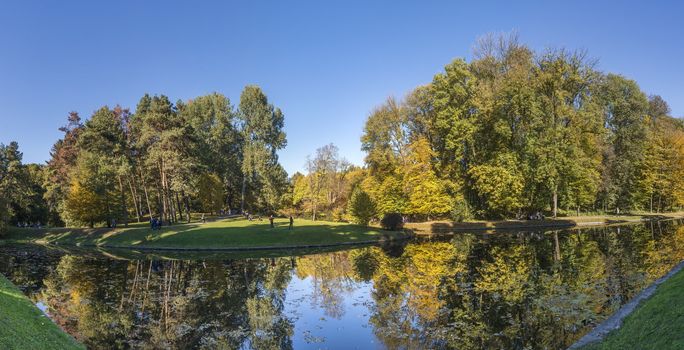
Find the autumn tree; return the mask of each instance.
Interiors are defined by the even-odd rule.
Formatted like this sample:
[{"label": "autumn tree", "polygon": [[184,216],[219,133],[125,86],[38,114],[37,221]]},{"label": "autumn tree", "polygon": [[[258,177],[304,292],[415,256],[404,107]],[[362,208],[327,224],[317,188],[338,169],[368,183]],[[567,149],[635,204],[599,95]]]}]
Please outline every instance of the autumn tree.
[{"label": "autumn tree", "polygon": [[635,82],[618,75],[609,74],[600,89],[603,111],[608,133],[608,155],[604,160],[607,171],[603,175],[609,177],[609,186],[606,190],[605,197],[608,205],[617,211],[621,210],[638,209],[643,201],[643,189],[639,186],[645,154],[647,131],[646,120],[649,106],[648,99]]},{"label": "autumn tree", "polygon": [[367,226],[371,219],[375,216],[376,212],[375,204],[370,196],[360,188],[358,186],[352,193],[349,203],[348,213],[353,218],[353,222],[359,225]]}]

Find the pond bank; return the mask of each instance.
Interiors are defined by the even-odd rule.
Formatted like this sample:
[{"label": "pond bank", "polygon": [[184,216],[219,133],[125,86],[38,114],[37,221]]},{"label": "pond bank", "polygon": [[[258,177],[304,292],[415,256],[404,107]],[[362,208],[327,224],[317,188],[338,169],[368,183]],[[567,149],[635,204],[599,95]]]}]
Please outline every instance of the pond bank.
[{"label": "pond bank", "polygon": [[101,228],[97,229],[75,228],[33,229],[12,229],[5,239],[9,242],[108,248],[146,250],[189,251],[231,251],[318,248],[371,244],[409,238],[413,235],[409,232],[398,231],[394,232],[343,223],[302,220],[296,220],[293,229],[289,229],[289,224],[282,219],[271,227],[268,221],[250,221],[243,219],[225,219],[204,223],[178,224],[155,230],[143,226],[115,229]]},{"label": "pond bank", "polygon": [[0,273],[0,348],[5,349],[83,349],[85,348],[63,331],[46,316],[16,287]]},{"label": "pond bank", "polygon": [[591,216],[563,217],[535,221],[533,220],[510,220],[488,221],[457,222],[441,221],[435,221],[416,223],[410,223],[406,224],[406,228],[412,231],[417,235],[427,235],[425,236],[472,231],[498,231],[548,229],[558,228],[565,229],[576,227],[593,227],[635,223],[639,222],[678,219],[684,218],[684,212],[673,212],[671,213],[645,214],[639,215],[613,215]]},{"label": "pond bank", "polygon": [[684,262],[681,262],[667,274],[655,282],[626,304],[612,316],[583,337],[568,349],[577,349],[592,350],[637,348],[642,349],[648,348],[657,349],[682,349],[684,345],[684,297]]}]

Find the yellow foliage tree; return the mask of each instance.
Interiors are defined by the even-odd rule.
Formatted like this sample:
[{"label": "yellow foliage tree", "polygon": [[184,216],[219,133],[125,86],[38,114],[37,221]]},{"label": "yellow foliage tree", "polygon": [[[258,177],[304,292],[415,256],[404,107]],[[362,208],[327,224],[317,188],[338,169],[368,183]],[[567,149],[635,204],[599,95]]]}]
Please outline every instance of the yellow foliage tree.
[{"label": "yellow foliage tree", "polygon": [[430,220],[430,216],[448,214],[453,207],[451,199],[447,193],[444,184],[436,175],[432,168],[431,162],[434,157],[434,152],[430,147],[429,142],[423,136],[412,143],[409,147],[409,153],[405,171],[405,184],[409,199],[408,210],[409,214],[420,215],[424,215]]},{"label": "yellow foliage tree", "polygon": [[86,223],[92,228],[96,222],[103,220],[103,213],[106,213],[104,199],[99,196],[94,192],[81,185],[78,181],[74,180],[72,183],[66,198],[66,212],[69,224]]}]

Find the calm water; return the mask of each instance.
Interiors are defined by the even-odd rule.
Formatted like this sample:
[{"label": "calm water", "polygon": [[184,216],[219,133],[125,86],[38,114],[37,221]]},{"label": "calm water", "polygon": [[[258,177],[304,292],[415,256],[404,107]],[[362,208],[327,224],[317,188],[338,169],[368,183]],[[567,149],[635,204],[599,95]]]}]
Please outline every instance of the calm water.
[{"label": "calm water", "polygon": [[235,255],[151,255],[112,251],[75,251],[35,246],[0,246],[0,271],[16,284],[36,303],[41,303],[55,322],[90,348],[331,349],[481,349],[559,349],[567,346],[684,258],[684,227],[679,220],[609,228],[524,233],[458,234],[447,239],[408,242],[400,246],[371,247],[294,256],[286,252],[266,252]]}]

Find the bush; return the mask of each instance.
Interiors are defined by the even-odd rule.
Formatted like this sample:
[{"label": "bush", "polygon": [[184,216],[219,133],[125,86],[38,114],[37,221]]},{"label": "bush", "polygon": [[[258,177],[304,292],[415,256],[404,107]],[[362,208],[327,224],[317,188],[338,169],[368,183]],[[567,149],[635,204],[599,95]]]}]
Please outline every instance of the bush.
[{"label": "bush", "polygon": [[332,210],[332,217],[333,221],[338,222],[344,222],[346,214],[344,208],[338,207],[337,207]]},{"label": "bush", "polygon": [[355,224],[367,226],[370,220],[375,214],[376,209],[374,203],[368,194],[359,188],[356,188],[353,192],[349,202],[349,208],[348,210]]},{"label": "bush", "polygon": [[403,216],[399,213],[388,213],[383,216],[381,221],[381,225],[384,229],[394,231],[398,230],[403,228]]},{"label": "bush", "polygon": [[462,222],[469,219],[472,219],[473,216],[469,208],[467,203],[464,201],[457,201],[454,205],[452,209],[450,214],[452,221],[457,222]]}]

